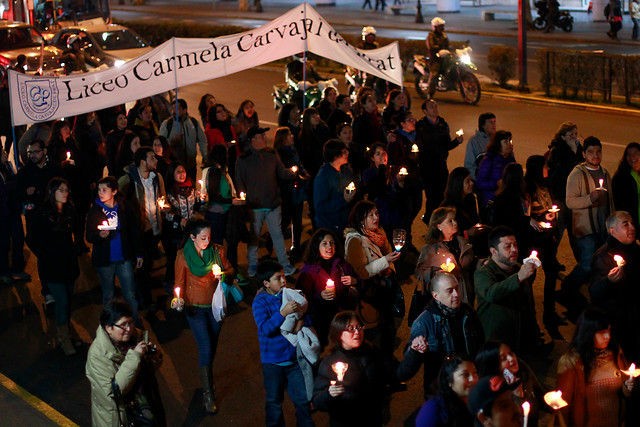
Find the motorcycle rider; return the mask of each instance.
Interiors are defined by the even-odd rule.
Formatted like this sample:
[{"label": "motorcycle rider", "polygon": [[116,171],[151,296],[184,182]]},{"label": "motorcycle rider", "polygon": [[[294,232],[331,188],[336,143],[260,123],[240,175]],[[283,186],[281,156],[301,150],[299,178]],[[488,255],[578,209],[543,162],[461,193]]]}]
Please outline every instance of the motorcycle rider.
[{"label": "motorcycle rider", "polygon": [[64,64],[66,74],[68,75],[74,72],[87,72],[87,63],[94,67],[99,65],[84,52],[83,43],[80,35],[73,34],[67,38],[67,47],[60,59],[60,62]]},{"label": "motorcycle rider", "polygon": [[[286,67],[286,74],[285,79],[288,84],[292,86],[297,87],[301,90],[300,83],[306,81],[305,86],[307,89],[311,86],[316,85],[320,82],[327,80],[327,79],[319,75],[312,63],[301,56],[297,55],[293,55],[291,60]],[[305,68],[305,61],[306,63],[306,71]]]},{"label": "motorcycle rider", "polygon": [[429,67],[430,73],[428,85],[428,94],[429,98],[432,98],[436,90],[436,83],[441,71],[443,59],[438,55],[442,50],[449,51],[449,41],[448,37],[444,31],[445,20],[439,17],[436,17],[431,20],[432,30],[427,37],[426,42],[429,58]]},{"label": "motorcycle rider", "polygon": [[548,11],[547,16],[547,25],[544,32],[547,33],[552,32],[555,28],[556,23],[557,25],[559,14],[559,4],[557,0],[547,0],[547,7]]},{"label": "motorcycle rider", "polygon": [[376,29],[372,26],[364,26],[361,33],[362,37],[362,41],[358,46],[358,48],[366,50],[376,49],[380,47],[376,40]]}]

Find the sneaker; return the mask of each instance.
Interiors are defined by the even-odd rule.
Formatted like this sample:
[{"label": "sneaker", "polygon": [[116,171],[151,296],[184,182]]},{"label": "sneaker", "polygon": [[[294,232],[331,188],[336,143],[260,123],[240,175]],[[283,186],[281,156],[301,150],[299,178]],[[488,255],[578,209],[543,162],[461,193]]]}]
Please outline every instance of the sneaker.
[{"label": "sneaker", "polygon": [[251,278],[255,277],[257,272],[257,267],[255,266],[249,266],[247,274]]},{"label": "sneaker", "polygon": [[45,304],[48,305],[56,302],[51,294],[47,294],[46,296],[45,294]]},{"label": "sneaker", "polygon": [[285,276],[287,277],[292,276],[298,273],[299,271],[297,268],[291,265],[288,265],[284,267]]},{"label": "sneaker", "polygon": [[13,277],[17,280],[29,282],[33,279],[31,277],[28,273],[24,272],[19,273],[13,274]]}]

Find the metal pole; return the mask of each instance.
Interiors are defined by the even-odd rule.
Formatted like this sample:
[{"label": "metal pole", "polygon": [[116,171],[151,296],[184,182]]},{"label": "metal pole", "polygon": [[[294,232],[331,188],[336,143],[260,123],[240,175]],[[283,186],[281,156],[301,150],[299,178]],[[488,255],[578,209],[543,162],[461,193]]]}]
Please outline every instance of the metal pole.
[{"label": "metal pole", "polygon": [[[179,106],[178,101],[178,84],[177,67],[174,67],[175,90],[175,124],[177,127],[179,133],[181,133],[180,125],[179,121],[178,106]],[[175,37],[172,38],[173,54],[174,59],[176,54],[175,43]],[[171,135],[167,134],[167,138]],[[185,142],[185,146],[186,148],[186,144]]]},{"label": "metal pole", "polygon": [[526,36],[526,2],[529,0],[520,0],[518,3],[518,45],[519,49],[518,58],[519,83],[518,90],[522,92],[529,92],[527,81],[527,56],[526,47],[527,43]]}]

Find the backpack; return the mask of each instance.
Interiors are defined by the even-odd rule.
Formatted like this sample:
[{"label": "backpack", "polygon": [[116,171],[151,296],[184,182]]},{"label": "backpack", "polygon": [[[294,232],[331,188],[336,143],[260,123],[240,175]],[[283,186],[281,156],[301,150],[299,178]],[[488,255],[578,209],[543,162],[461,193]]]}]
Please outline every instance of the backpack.
[{"label": "backpack", "polygon": [[[175,121],[172,116],[172,118],[169,121],[168,119],[167,128],[167,137],[170,135]],[[193,124],[193,125],[197,132],[198,127],[198,123],[196,119],[193,117],[189,116],[189,118]]]}]

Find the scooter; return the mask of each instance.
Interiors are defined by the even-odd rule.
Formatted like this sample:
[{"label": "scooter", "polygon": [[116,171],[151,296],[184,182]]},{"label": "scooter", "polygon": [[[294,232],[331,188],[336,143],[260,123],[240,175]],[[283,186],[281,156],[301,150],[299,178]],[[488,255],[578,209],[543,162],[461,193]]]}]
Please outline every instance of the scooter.
[{"label": "scooter", "polygon": [[[544,0],[539,0],[534,3],[539,16],[535,18],[533,24],[536,29],[541,30],[547,29],[549,11],[547,2]],[[573,23],[574,19],[567,10],[561,10],[558,13],[557,21],[553,24],[560,28],[565,32],[571,32],[573,28]]]},{"label": "scooter", "polygon": [[[472,71],[477,71],[477,67],[472,63],[470,57],[471,47],[467,46],[460,49],[455,49],[455,55],[447,50],[442,50],[437,54],[442,60],[441,72],[437,80],[436,91],[443,91],[459,90],[464,101],[469,104],[475,104],[479,101],[481,94],[481,88],[478,80]],[[414,55],[415,88],[420,97],[427,99],[429,98],[428,85],[430,75],[429,64],[429,57],[422,55]]]}]

